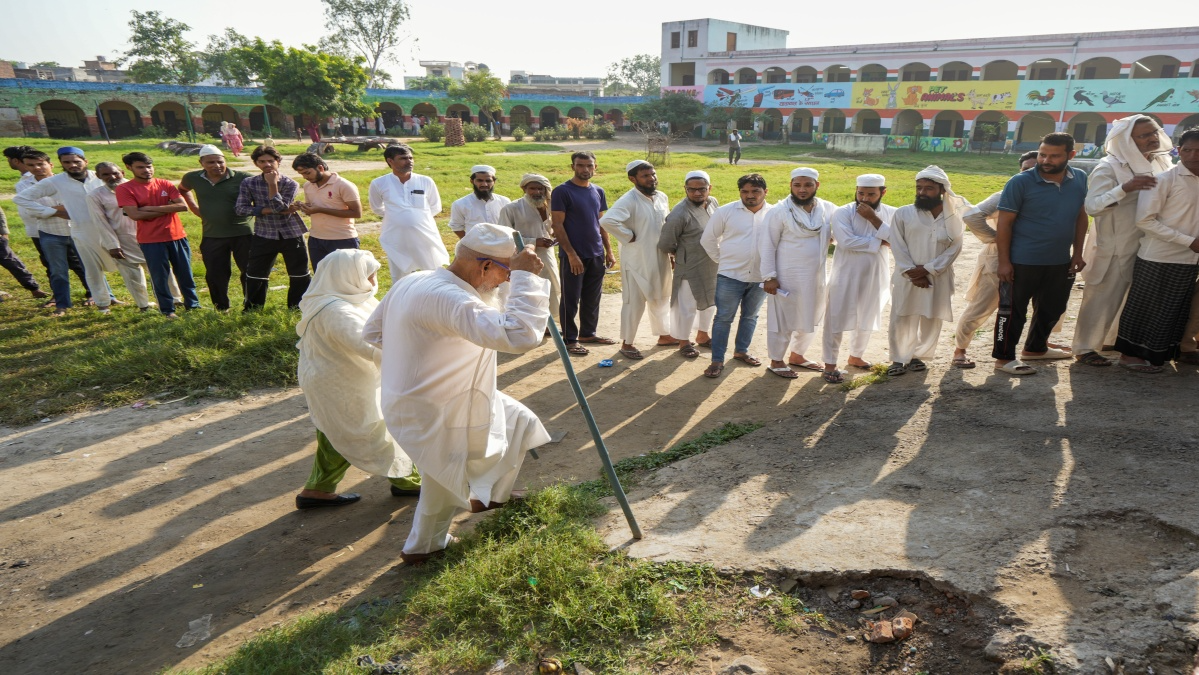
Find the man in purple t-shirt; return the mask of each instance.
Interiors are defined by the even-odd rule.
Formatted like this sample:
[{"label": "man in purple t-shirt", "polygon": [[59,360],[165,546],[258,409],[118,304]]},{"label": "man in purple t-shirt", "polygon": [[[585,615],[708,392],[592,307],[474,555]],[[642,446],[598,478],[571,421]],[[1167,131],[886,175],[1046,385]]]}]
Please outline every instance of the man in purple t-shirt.
[{"label": "man in purple t-shirt", "polygon": [[[575,152],[571,158],[574,177],[555,188],[551,196],[551,211],[553,232],[559,243],[561,284],[560,320],[563,338],[570,354],[584,355],[589,352],[581,343],[616,344],[616,340],[596,335],[603,281],[606,269],[614,266],[615,261],[607,234],[599,226],[599,219],[608,208],[604,189],[589,182],[596,172],[596,159],[592,152]],[[579,313],[579,327],[575,323],[575,315]]]}]

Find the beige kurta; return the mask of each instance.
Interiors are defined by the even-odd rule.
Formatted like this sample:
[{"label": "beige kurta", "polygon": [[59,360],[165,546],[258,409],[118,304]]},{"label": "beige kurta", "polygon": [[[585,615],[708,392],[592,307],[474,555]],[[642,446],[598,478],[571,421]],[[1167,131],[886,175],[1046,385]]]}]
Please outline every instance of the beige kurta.
[{"label": "beige kurta", "polygon": [[657,246],[665,219],[670,210],[666,195],[659,191],[651,198],[634,188],[623,195],[612,205],[600,220],[600,225],[620,242],[622,285],[629,290],[635,289],[648,301],[669,300],[672,283],[672,272],[667,255]]},{"label": "beige kurta", "polygon": [[[951,197],[947,196],[945,208],[939,216],[934,217],[931,212],[918,209],[912,204],[898,208],[891,219],[890,245],[895,261],[895,268],[891,285],[892,316],[915,316],[952,321],[952,300],[954,292],[954,279],[953,264],[961,250],[964,227],[960,215],[969,205],[962,200],[954,211],[949,204]],[[902,275],[920,264],[928,271],[932,281],[931,288],[919,288]]]},{"label": "beige kurta", "polygon": [[[501,208],[497,223],[512,228],[520,233],[526,245],[536,243],[537,238],[553,238],[552,228],[548,200],[546,206],[546,218],[542,218],[536,207],[523,197]],[[561,284],[558,265],[558,257],[555,253],[553,247],[536,247],[536,252],[544,266],[540,275],[544,279],[550,281],[550,293],[549,306],[552,313],[558,310]]]}]

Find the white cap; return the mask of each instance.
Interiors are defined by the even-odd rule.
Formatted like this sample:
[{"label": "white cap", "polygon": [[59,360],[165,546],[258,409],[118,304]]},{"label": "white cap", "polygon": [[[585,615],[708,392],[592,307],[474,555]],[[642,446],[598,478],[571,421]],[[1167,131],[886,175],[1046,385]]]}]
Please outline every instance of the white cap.
[{"label": "white cap", "polygon": [[488,223],[480,223],[471,227],[461,241],[461,245],[483,255],[503,260],[510,259],[516,252],[516,247],[513,235],[515,230],[509,227]]},{"label": "white cap", "polygon": [[496,176],[496,170],[494,167],[487,165],[476,165],[471,168],[471,172],[472,176],[478,173],[486,173],[492,175],[493,177]]},{"label": "white cap", "polygon": [[626,165],[626,173],[631,172],[643,165],[653,168],[653,165],[649,162],[643,159],[638,159],[630,162]]},{"label": "white cap", "polygon": [[856,186],[859,187],[885,187],[885,176],[878,174],[864,174],[857,177]]},{"label": "white cap", "polygon": [[819,179],[819,172],[814,169],[806,167],[800,167],[793,170],[790,175],[791,179],[794,179],[798,177],[808,177],[818,181]]},{"label": "white cap", "polygon": [[202,145],[197,156],[202,157],[212,155],[219,155],[223,156],[221,149],[214,145],[206,144],[207,145]]},{"label": "white cap", "polygon": [[692,179],[702,179],[706,182],[710,184],[711,182],[709,174],[701,170],[694,170],[686,174],[684,183]]}]

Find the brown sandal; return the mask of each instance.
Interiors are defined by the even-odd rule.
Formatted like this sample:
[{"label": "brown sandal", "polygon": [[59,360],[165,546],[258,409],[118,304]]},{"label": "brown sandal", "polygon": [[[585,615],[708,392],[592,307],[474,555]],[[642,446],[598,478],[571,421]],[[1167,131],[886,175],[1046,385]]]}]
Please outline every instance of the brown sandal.
[{"label": "brown sandal", "polygon": [[580,356],[589,354],[589,350],[577,342],[566,343],[566,349],[569,354]]},{"label": "brown sandal", "polygon": [[709,378],[719,378],[724,368],[724,362],[713,362],[704,372],[703,375]]},{"label": "brown sandal", "polygon": [[697,351],[694,346],[689,344],[682,347],[678,350],[680,355],[686,358],[690,359],[697,358],[699,355],[698,349]]}]

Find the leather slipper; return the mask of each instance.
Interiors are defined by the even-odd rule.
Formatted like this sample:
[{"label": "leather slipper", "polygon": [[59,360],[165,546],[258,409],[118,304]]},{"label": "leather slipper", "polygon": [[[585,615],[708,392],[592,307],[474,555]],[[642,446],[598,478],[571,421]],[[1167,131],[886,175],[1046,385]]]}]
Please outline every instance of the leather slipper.
[{"label": "leather slipper", "polygon": [[352,493],[340,495],[332,499],[324,499],[296,496],[295,501],[296,508],[300,510],[327,507],[336,507],[348,505],[358,502],[361,498],[360,494]]}]

